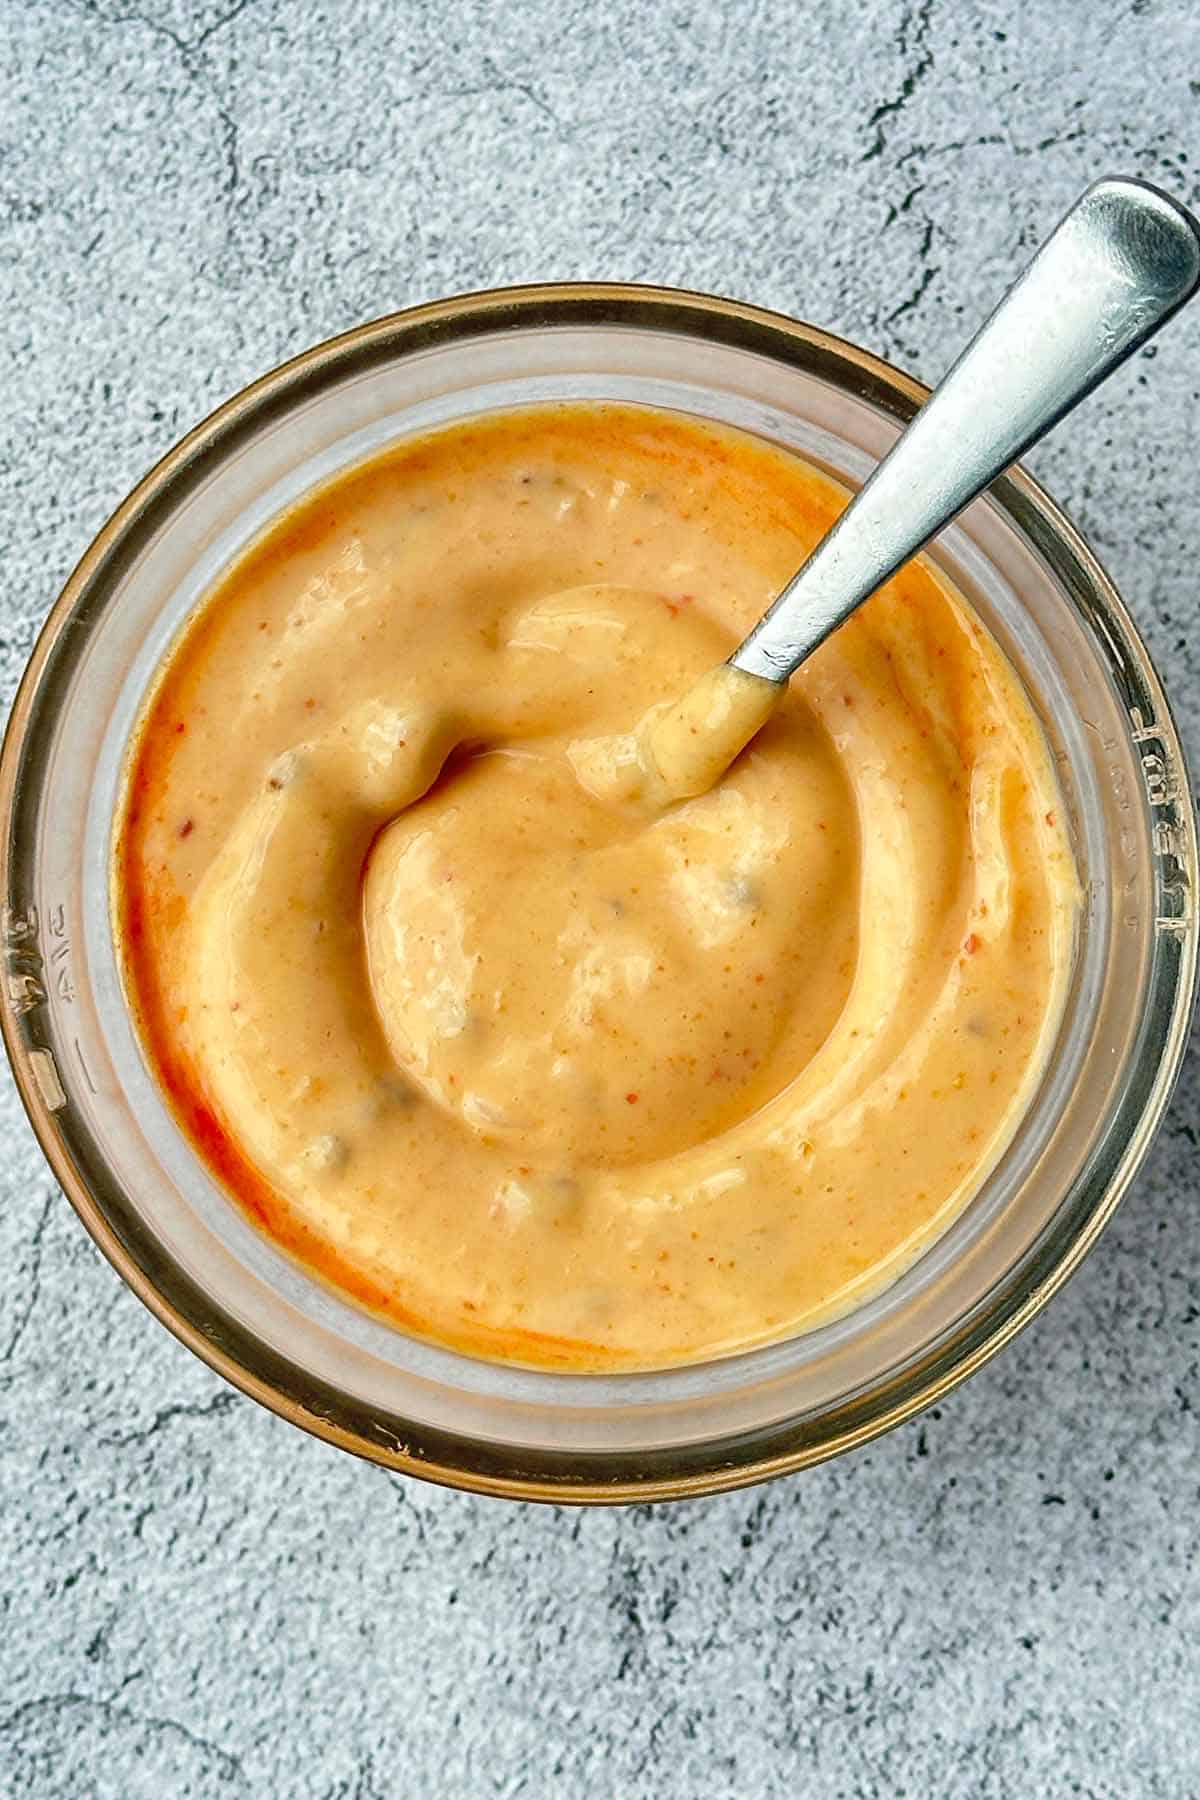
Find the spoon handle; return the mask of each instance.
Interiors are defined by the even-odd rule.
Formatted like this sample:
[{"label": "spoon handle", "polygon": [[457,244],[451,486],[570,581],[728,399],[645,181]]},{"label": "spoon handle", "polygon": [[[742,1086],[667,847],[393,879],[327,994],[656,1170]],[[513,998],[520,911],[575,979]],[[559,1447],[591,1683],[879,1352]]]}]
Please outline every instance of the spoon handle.
[{"label": "spoon handle", "polygon": [[1200,223],[1169,197],[1139,180],[1111,178],[1093,183],[1069,211],[832,528],[729,661],[738,669],[775,682],[784,682],[851,612],[1162,325],[1195,291],[1200,280]]}]

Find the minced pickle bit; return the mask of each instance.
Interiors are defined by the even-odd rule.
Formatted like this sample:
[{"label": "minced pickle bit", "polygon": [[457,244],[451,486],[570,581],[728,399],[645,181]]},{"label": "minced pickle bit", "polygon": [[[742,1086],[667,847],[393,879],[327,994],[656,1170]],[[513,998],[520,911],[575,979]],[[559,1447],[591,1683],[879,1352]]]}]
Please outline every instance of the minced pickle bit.
[{"label": "minced pickle bit", "polygon": [[1063,1008],[1079,901],[1063,806],[1042,737],[1016,677],[959,594],[924,560],[908,565],[780,689],[722,664],[840,511],[846,497],[825,475],[746,435],[647,409],[574,404],[494,416],[399,445],[302,502],[245,554],[202,605],[165,663],[132,747],[113,867],[127,989],[153,1067],[195,1147],[261,1226],[318,1274],[406,1330],[485,1357],[578,1370],[649,1368],[697,1360],[789,1335],[841,1313],[893,1280],[963,1208],[998,1160],[1041,1077]]}]

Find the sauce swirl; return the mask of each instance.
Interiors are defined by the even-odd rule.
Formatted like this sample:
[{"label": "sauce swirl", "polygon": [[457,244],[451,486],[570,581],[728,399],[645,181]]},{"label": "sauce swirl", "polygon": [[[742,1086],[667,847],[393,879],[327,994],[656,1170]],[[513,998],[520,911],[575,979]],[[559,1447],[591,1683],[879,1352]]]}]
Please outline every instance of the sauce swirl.
[{"label": "sauce swirl", "polygon": [[[830,1318],[893,1279],[977,1192],[1029,1103],[1058,1025],[1070,967],[1078,893],[1059,795],[1040,732],[1015,676],[961,597],[924,558],[904,569],[808,662],[782,695],[754,693],[715,669],[836,516],[845,497],[823,474],[750,437],[649,409],[581,405],[523,409],[404,443],[304,500],[227,573],[169,655],[133,745],[113,870],[127,987],[149,1060],[199,1154],[271,1235],[329,1281],[410,1331],[488,1357],[577,1370],[660,1367],[745,1348]],[[708,754],[716,726],[747,734],[756,707],[770,717],[728,771]]]}]

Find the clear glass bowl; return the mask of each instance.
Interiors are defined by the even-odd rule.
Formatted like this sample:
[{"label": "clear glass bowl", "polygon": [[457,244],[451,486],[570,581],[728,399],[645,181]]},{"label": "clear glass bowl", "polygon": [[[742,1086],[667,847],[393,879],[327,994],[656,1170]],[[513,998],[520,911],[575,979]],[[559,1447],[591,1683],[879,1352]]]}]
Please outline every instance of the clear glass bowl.
[{"label": "clear glass bowl", "polygon": [[203,1168],[165,1106],[133,1035],[114,950],[108,888],[109,847],[123,754],[148,681],[184,617],[252,536],[304,490],[398,436],[514,404],[572,398],[644,402],[734,424],[801,451],[852,485],[861,480],[925,396],[919,384],[827,333],[757,309],[684,293],[624,286],[551,286],[462,297],[371,323],[289,362],[228,403],[168,454],[91,545],[50,616],[14,704],[0,769],[7,965],[3,1031],[21,1093],[51,1165],[96,1242],[155,1314],[219,1373],[296,1424],[374,1460],[450,1484],[519,1497],[597,1501],[674,1496],[717,1490],[796,1469],[862,1442],[935,1400],[1014,1335],[1081,1261],[1126,1189],[1162,1113],[1185,1046],[1196,973],[1196,831],[1176,731],[1147,653],[1113,587],[1065,518],[1023,472],[1005,477],[940,540],[935,552],[1021,670],[1057,759],[1087,896],[1073,987],[1056,1050],[1036,1098],[992,1179],[944,1236],[887,1291],[836,1323],[771,1347],[681,1370],[619,1377],[557,1375],[488,1364],[413,1340],[341,1299],[262,1238]]}]

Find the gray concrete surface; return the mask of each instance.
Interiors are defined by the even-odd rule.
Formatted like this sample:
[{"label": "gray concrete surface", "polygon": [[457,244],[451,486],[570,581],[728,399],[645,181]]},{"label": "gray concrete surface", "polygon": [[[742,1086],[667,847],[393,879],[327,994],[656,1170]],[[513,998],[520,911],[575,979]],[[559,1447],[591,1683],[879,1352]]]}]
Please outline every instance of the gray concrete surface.
[{"label": "gray concrete surface", "polygon": [[[0,1794],[82,1800],[260,1795],[335,1800],[412,1796],[836,1797],[1183,1796],[1200,1793],[1198,1434],[1200,1071],[1194,1060],[1151,1161],[1100,1250],[1038,1325],[934,1414],[833,1467],[718,1501],[584,1516],[461,1498],[354,1464],[234,1396],[155,1325],[101,1261],[48,1177],[7,1083],[0,1104]],[[1135,170],[1197,200],[1200,37],[1191,0],[921,0],[728,0],[718,5],[459,0],[0,0],[0,676],[7,697],[57,585],[112,505],[184,428],[262,368],[355,320],[455,289],[553,275],[631,277],[710,288],[800,312],[934,376],[1019,257],[1090,176]],[[1104,555],[1143,621],[1195,752],[1200,748],[1196,484],[1199,308],[1034,459]]]}]

